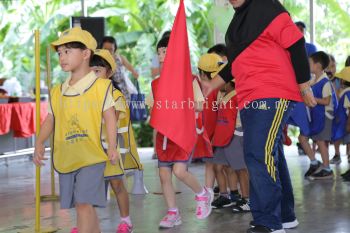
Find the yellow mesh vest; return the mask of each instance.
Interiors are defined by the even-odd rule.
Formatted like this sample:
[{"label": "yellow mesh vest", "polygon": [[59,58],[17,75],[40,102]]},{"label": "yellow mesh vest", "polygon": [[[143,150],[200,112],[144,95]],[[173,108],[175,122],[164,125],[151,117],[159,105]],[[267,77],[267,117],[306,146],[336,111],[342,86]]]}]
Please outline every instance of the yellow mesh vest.
[{"label": "yellow mesh vest", "polygon": [[56,171],[60,173],[67,173],[72,172],[80,168],[107,161],[108,158],[102,147],[101,136],[103,109],[107,94],[112,91],[111,81],[107,80],[97,79],[82,95],[68,96],[62,95],[61,89],[61,85],[54,87],[51,92],[51,105],[55,122],[54,127],[53,161]]},{"label": "yellow mesh vest", "polygon": [[130,111],[125,99],[123,95],[119,90],[115,89],[113,92],[113,97],[116,102],[120,97],[126,109],[125,118],[118,120],[118,140],[119,150],[123,160],[123,165],[125,170],[134,169],[143,170],[143,166],[140,161],[139,155],[137,151],[137,147],[135,139],[133,130],[130,119]]}]

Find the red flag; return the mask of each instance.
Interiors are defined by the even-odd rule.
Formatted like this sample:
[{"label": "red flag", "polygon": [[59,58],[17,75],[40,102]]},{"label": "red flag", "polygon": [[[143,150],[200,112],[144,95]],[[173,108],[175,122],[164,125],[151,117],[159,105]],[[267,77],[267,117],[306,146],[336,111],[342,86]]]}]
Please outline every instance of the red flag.
[{"label": "red flag", "polygon": [[168,45],[165,59],[156,90],[154,92],[154,106],[152,111],[150,123],[152,127],[175,143],[185,151],[191,153],[195,145],[196,141],[195,118],[193,86],[193,79],[191,69],[187,30],[185,9],[183,0],[180,0],[180,4],[177,13],[171,33]]}]

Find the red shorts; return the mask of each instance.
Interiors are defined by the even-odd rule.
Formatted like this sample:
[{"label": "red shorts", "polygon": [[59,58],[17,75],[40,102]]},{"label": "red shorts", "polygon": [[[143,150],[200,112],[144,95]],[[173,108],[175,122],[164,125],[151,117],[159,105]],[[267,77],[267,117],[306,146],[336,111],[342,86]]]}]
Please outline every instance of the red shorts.
[{"label": "red shorts", "polygon": [[163,150],[163,146],[164,136],[161,134],[157,132],[156,139],[156,151],[158,158],[159,162],[184,162],[188,161],[191,157],[191,154],[190,154],[185,151],[175,143],[168,139],[167,140],[166,146],[165,150]]},{"label": "red shorts", "polygon": [[198,135],[198,137],[197,141],[193,155],[193,159],[204,158],[212,158],[213,156],[213,152],[211,144],[208,137],[206,136],[206,132],[201,133],[203,134]]}]

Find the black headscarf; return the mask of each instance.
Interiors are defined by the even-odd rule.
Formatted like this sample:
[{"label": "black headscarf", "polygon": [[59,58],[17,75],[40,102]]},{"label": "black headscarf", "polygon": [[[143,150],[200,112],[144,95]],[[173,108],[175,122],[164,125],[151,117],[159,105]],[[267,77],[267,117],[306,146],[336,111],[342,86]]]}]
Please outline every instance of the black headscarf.
[{"label": "black headscarf", "polygon": [[287,11],[283,6],[278,0],[246,0],[244,4],[240,7],[234,9],[235,13],[233,18],[228,28],[225,39],[228,50],[228,58],[230,62],[233,62],[239,54],[247,48],[253,42],[257,39],[260,35],[276,17],[282,13]]}]

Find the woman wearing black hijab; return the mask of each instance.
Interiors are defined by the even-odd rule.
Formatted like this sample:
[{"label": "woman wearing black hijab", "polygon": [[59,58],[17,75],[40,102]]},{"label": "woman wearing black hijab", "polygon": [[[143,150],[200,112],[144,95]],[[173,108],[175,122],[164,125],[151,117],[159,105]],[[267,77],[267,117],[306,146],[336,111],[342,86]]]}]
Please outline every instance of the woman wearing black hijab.
[{"label": "woman wearing black hijab", "polygon": [[209,82],[202,82],[203,91],[206,96],[213,90],[234,78],[244,134],[244,151],[246,164],[250,175],[250,205],[253,218],[252,226],[248,229],[247,233],[263,233],[267,232],[284,233],[284,228],[295,228],[298,224],[294,211],[294,199],[292,186],[283,150],[282,137],[282,131],[296,102],[304,101],[306,105],[312,107],[317,105],[309,84],[310,72],[305,47],[305,39],[290,17],[288,13],[278,0],[229,0],[235,11],[234,16],[227,31],[225,39],[228,50],[229,65],[222,70],[219,75]]}]

